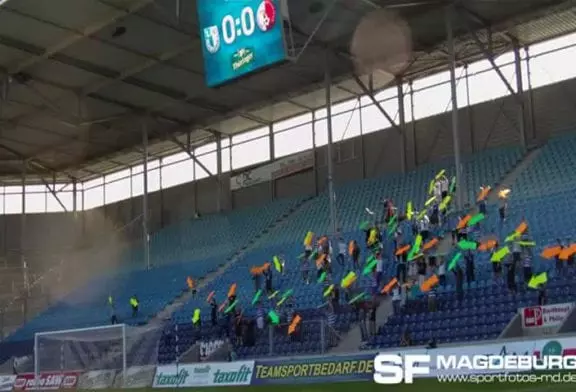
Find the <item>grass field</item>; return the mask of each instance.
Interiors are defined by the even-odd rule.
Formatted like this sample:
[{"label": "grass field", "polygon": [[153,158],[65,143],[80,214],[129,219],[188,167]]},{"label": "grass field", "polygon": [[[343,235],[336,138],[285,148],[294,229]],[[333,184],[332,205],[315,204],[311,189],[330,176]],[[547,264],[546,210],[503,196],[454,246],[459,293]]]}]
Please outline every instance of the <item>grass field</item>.
[{"label": "grass field", "polygon": [[[188,392],[300,392],[378,392],[384,391],[413,392],[466,392],[470,391],[511,392],[541,392],[572,391],[576,390],[576,383],[570,383],[557,384],[551,383],[534,384],[512,383],[485,383],[481,384],[461,383],[440,383],[434,379],[418,380],[413,384],[393,385],[380,385],[370,382],[353,382],[329,384],[272,385],[259,386],[233,387],[181,388],[177,391]],[[163,392],[172,391],[175,389],[140,389],[133,392]]]}]

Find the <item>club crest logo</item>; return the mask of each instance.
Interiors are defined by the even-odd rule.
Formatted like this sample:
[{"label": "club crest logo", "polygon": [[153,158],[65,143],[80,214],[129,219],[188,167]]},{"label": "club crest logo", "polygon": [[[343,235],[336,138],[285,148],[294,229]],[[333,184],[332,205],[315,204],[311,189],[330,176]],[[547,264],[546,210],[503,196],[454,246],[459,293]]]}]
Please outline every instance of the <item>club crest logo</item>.
[{"label": "club crest logo", "polygon": [[217,26],[212,26],[204,28],[204,40],[207,51],[212,54],[217,53],[220,48],[220,40],[219,31]]},{"label": "club crest logo", "polygon": [[263,0],[259,6],[257,12],[257,24],[262,32],[266,32],[272,29],[276,22],[276,8],[274,4],[271,0]]}]

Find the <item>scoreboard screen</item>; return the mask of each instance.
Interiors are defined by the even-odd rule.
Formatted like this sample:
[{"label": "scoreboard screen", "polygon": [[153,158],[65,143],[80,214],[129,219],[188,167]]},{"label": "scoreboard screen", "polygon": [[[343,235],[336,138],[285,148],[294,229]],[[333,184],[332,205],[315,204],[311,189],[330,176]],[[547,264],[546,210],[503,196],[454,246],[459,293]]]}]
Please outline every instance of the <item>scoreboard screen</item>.
[{"label": "scoreboard screen", "polygon": [[286,54],[283,30],[283,20],[280,5],[280,0],[197,0],[198,17],[200,30],[200,36],[203,41],[204,72],[206,83],[209,87],[214,87],[275,63],[285,60]]}]

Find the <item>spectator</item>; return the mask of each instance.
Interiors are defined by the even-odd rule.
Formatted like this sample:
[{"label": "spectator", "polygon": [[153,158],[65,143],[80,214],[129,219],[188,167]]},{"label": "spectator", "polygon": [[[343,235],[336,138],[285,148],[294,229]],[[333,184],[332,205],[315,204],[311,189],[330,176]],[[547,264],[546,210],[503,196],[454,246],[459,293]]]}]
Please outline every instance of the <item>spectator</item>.
[{"label": "spectator", "polygon": [[443,258],[442,256],[438,268],[439,285],[444,286],[446,285],[446,264]]},{"label": "spectator", "polygon": [[512,258],[512,260],[508,259],[507,268],[507,286],[511,293],[515,294],[517,290],[516,283],[516,264]]},{"label": "spectator", "polygon": [[130,299],[130,305],[132,309],[132,317],[135,318],[138,316],[139,308],[139,301],[136,295],[134,294]]},{"label": "spectator", "polygon": [[375,336],[376,334],[376,320],[377,310],[378,306],[377,301],[373,301],[370,308],[369,313],[369,330],[370,336]]},{"label": "spectator", "polygon": [[375,256],[377,261],[376,268],[376,276],[377,288],[379,288],[383,275],[383,270],[384,266],[383,259],[381,252],[377,252]]},{"label": "spectator", "polygon": [[[403,254],[398,257],[397,266],[397,273],[396,277],[400,284],[402,284],[406,282],[407,278],[407,252],[404,252]],[[397,250],[396,248],[395,253]]]},{"label": "spectator", "polygon": [[338,247],[338,251],[337,260],[340,266],[344,266],[345,262],[347,248],[346,250],[346,243],[343,237],[339,237]]},{"label": "spectator", "polygon": [[401,336],[400,345],[402,347],[412,346],[412,342],[410,334],[407,328],[405,328]]},{"label": "spectator", "polygon": [[444,199],[448,196],[449,188],[449,182],[448,178],[444,175],[439,179],[440,184],[441,194],[442,199]]},{"label": "spectator", "polygon": [[426,348],[429,349],[436,349],[437,347],[437,343],[436,338],[433,337],[429,342]]},{"label": "spectator", "polygon": [[424,242],[428,240],[430,232],[429,233],[430,227],[430,220],[426,213],[418,222],[418,226],[421,237]]},{"label": "spectator", "polygon": [[471,251],[467,251],[465,254],[466,270],[466,276],[468,285],[475,281],[475,270],[474,255]]},{"label": "spectator", "polygon": [[334,309],[331,302],[328,306],[327,319],[327,323],[329,327],[328,330],[329,331],[328,336],[329,340],[328,341],[328,346],[331,347],[336,343],[337,339],[337,334],[335,329],[336,325],[336,321],[337,317]]},{"label": "spectator", "polygon": [[273,291],[273,286],[272,282],[273,276],[272,268],[270,266],[264,270],[265,286],[266,291],[268,295],[272,293]]},{"label": "spectator", "polygon": [[211,320],[212,326],[216,326],[218,323],[218,316],[217,318],[218,310],[218,306],[215,298],[212,298],[210,302],[211,312]]},{"label": "spectator", "polygon": [[401,289],[400,285],[396,284],[392,290],[392,301],[394,313],[395,315],[399,315],[400,314],[402,297],[401,296]]},{"label": "spectator", "polygon": [[360,248],[357,242],[354,239],[352,247],[352,255],[353,267],[355,270],[359,270],[360,268],[359,260],[360,256]]},{"label": "spectator", "polygon": [[499,202],[499,212],[500,222],[501,224],[505,222],[507,213],[507,206],[508,208],[507,199],[504,197],[500,197]]},{"label": "spectator", "polygon": [[538,303],[541,307],[542,306],[546,305],[547,301],[547,297],[546,288],[545,284],[541,284],[538,289]]},{"label": "spectator", "polygon": [[302,278],[306,285],[310,284],[309,274],[310,266],[310,259],[311,252],[308,256],[305,251],[304,257],[301,260],[301,266]]},{"label": "spectator", "polygon": [[459,303],[461,303],[463,299],[464,293],[463,287],[464,279],[464,274],[462,269],[460,266],[456,266],[454,271],[456,278],[456,287],[457,299]]},{"label": "spectator", "polygon": [[367,311],[367,309],[366,302],[363,302],[359,308],[359,324],[361,335],[362,343],[364,343],[368,341],[368,333],[366,325]]},{"label": "spectator", "polygon": [[[502,271],[502,267],[501,262],[491,262],[492,265],[494,280],[498,282],[501,280]],[[490,253],[490,257],[492,257],[494,253],[495,253],[499,246],[497,242],[494,247]]]},{"label": "spectator", "polygon": [[[557,272],[561,272],[563,268],[563,261],[560,259],[559,254],[555,257],[556,261],[556,268]],[[562,241],[559,239],[557,239],[558,246],[559,246],[562,251],[564,248]]]},{"label": "spectator", "polygon": [[433,286],[428,293],[428,308],[429,312],[435,312],[437,309],[436,287],[437,286]]},{"label": "spectator", "polygon": [[420,256],[416,261],[417,266],[418,278],[418,286],[422,285],[426,279],[427,267],[426,262],[424,256]]},{"label": "spectator", "polygon": [[254,283],[254,288],[255,292],[258,292],[260,290],[261,286],[261,270],[257,269],[256,270],[252,272],[252,276]]},{"label": "spectator", "polygon": [[525,284],[529,282],[532,276],[532,260],[529,254],[525,254],[524,256],[523,263],[523,272]]},{"label": "spectator", "polygon": [[192,297],[195,298],[197,293],[196,287],[196,283],[194,279],[190,276],[188,276],[187,279],[187,284],[189,288],[189,290],[192,294]]}]

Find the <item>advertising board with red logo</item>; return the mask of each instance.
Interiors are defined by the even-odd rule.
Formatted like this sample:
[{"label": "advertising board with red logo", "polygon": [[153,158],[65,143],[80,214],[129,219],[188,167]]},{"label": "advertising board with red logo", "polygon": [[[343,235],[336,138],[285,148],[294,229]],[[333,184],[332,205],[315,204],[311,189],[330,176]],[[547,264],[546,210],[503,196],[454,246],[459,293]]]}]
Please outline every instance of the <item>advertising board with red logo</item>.
[{"label": "advertising board with red logo", "polygon": [[72,389],[77,387],[79,376],[79,372],[49,372],[38,375],[37,380],[33,373],[19,374],[14,383],[14,391],[20,391],[45,390]]},{"label": "advertising board with red logo", "polygon": [[566,319],[568,315],[572,310],[575,304],[571,303],[565,303],[561,304],[527,307],[521,309],[522,321],[522,325],[525,329],[559,327]]}]

